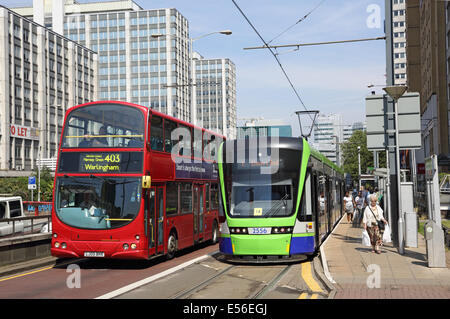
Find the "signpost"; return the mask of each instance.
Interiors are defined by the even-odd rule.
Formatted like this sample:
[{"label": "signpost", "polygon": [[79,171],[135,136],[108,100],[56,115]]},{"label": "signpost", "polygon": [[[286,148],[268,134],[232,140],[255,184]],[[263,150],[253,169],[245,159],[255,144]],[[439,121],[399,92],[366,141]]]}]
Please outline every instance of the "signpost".
[{"label": "signpost", "polygon": [[36,183],[36,177],[34,176],[30,176],[28,179],[28,189],[31,190],[31,201],[35,200],[33,198],[33,191],[37,188]]}]

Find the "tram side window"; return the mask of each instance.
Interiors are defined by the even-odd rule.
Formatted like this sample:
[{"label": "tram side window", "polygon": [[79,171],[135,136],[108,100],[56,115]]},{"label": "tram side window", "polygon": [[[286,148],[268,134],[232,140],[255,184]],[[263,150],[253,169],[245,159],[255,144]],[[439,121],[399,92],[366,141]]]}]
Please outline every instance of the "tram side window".
[{"label": "tram side window", "polygon": [[152,150],[160,151],[164,151],[163,136],[163,119],[160,117],[156,116],[152,116],[151,123],[151,135],[150,139],[151,147]]},{"label": "tram side window", "polygon": [[218,209],[219,205],[219,193],[218,184],[211,184],[211,210],[215,210]]},{"label": "tram side window", "polygon": [[174,182],[168,182],[166,186],[166,214],[169,215],[174,215],[178,213],[178,184]]},{"label": "tram side window", "polygon": [[175,122],[165,119],[164,122],[164,136],[165,152],[170,153],[176,141],[174,141],[171,139],[171,135],[173,131],[177,128],[177,124]]},{"label": "tram side window", "polygon": [[311,175],[308,173],[306,177],[304,188],[301,201],[301,209],[298,216],[296,217],[301,221],[311,221],[313,220],[312,215],[312,203],[311,198],[312,200],[311,183]]},{"label": "tram side window", "polygon": [[192,184],[181,184],[180,193],[180,199],[181,213],[192,213]]}]

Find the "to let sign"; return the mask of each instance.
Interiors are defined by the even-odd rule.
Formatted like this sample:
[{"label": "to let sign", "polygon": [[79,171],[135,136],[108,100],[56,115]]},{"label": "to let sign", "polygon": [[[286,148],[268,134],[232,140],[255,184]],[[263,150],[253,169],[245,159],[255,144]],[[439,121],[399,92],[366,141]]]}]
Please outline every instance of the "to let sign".
[{"label": "to let sign", "polygon": [[39,132],[37,129],[29,127],[14,124],[10,124],[10,136],[13,137],[18,138],[35,140],[39,140]]}]

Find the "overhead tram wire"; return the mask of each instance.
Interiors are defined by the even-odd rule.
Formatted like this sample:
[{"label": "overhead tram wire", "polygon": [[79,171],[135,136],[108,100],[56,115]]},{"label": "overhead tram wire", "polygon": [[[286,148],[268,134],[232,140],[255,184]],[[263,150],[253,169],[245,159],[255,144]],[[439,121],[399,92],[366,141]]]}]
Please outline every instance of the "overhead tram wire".
[{"label": "overhead tram wire", "polygon": [[[245,19],[255,32],[264,44],[265,46],[271,53],[276,60],[284,75],[288,81],[295,94],[305,110],[305,111],[309,111],[300,96],[298,92],[295,88],[292,82],[287,74],[276,53],[270,48],[268,44],[261,35],[242,10],[236,2],[235,0],[231,0],[236,7]],[[312,119],[310,115],[311,121]]]},{"label": "overhead tram wire", "polygon": [[302,22],[303,21],[317,9],[327,0],[322,0],[320,3],[304,16],[297,21],[297,22],[286,29],[274,38],[268,42],[268,44],[272,43],[275,40],[280,37],[298,24]]}]

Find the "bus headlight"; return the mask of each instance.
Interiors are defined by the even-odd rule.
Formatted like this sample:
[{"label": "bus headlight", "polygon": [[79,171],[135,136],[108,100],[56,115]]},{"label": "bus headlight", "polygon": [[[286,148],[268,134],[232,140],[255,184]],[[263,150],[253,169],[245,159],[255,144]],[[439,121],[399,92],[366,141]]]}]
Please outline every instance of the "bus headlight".
[{"label": "bus headlight", "polygon": [[54,246],[55,248],[59,248],[60,247],[60,243],[59,242],[55,242]]},{"label": "bus headlight", "polygon": [[132,250],[136,249],[137,245],[134,243],[132,244],[131,245],[131,249],[134,249]]},{"label": "bus headlight", "polygon": [[124,250],[128,250],[129,249],[129,245],[127,244],[123,244],[123,248]]},{"label": "bus headlight", "polygon": [[62,243],[61,246],[62,249],[66,249],[67,248],[67,244],[66,243]]}]

